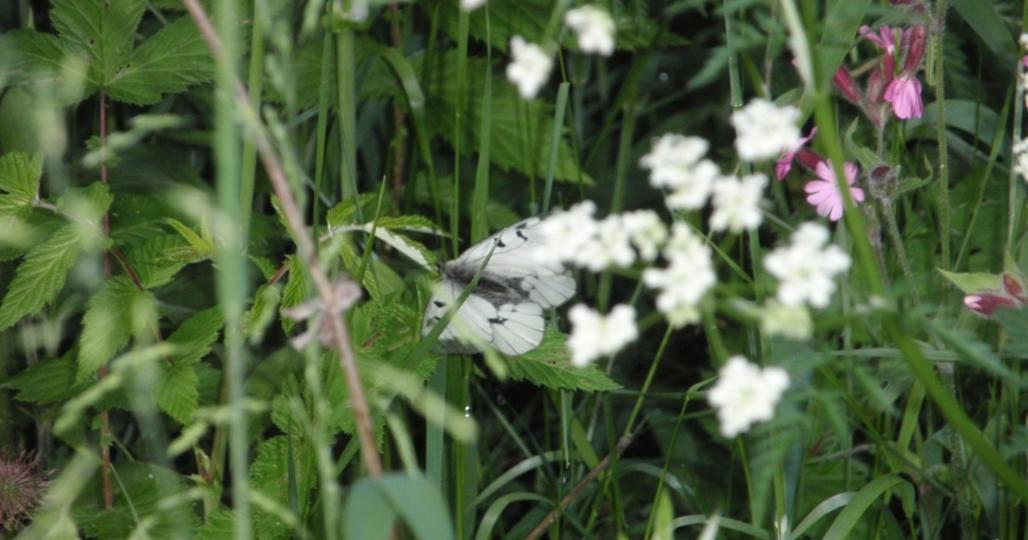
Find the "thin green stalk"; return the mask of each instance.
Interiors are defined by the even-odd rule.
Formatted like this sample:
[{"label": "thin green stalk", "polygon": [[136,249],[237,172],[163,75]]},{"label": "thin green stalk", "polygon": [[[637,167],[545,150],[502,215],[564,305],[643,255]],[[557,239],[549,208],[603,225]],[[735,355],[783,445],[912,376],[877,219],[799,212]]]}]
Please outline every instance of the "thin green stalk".
[{"label": "thin green stalk", "polygon": [[221,234],[222,241],[216,253],[217,267],[216,277],[218,298],[225,321],[225,366],[230,414],[229,431],[229,452],[231,463],[234,534],[237,539],[249,539],[251,535],[248,476],[248,422],[245,409],[245,383],[246,359],[242,331],[242,314],[247,295],[247,270],[243,253],[246,242],[246,231],[241,226],[240,146],[239,142],[241,134],[236,122],[235,99],[236,64],[238,56],[237,7],[234,2],[218,2],[215,6],[215,21],[223,46],[224,57],[227,61],[218,63],[215,92],[214,147],[217,176],[217,199],[220,213],[226,225]]},{"label": "thin green stalk", "polygon": [[[950,270],[950,211],[948,154],[946,128],[945,86],[944,70],[945,64],[945,56],[943,47],[945,30],[945,18],[947,10],[947,0],[936,0],[935,9],[936,26],[937,30],[934,34],[935,55],[934,84],[937,109],[936,122],[936,135],[938,147],[938,167],[937,184],[939,229],[941,254],[940,267],[944,270]],[[944,279],[943,298],[947,289]]]},{"label": "thin green stalk", "polygon": [[[1016,471],[1009,466],[962,409],[952,394],[947,391],[915,341],[902,330],[898,313],[886,311],[883,315],[882,323],[885,334],[898,348],[912,373],[924,385],[927,392],[949,423],[978,455],[982,462],[994,472],[999,480],[1008,486],[1020,497],[1028,499],[1028,482]],[[818,137],[824,144],[833,167],[845,205],[844,217],[846,225],[853,239],[859,271],[867,284],[870,294],[878,298],[885,298],[885,290],[876,266],[869,241],[864,232],[863,218],[856,208],[843,172],[843,151],[827,89],[818,87],[815,99],[815,117],[819,129]]]},{"label": "thin green stalk", "polygon": [[[356,70],[354,29],[345,26],[336,36],[337,86],[337,113],[340,129],[341,154],[340,175],[341,184],[340,189],[344,199],[355,197],[359,194],[356,172],[356,94],[355,86]],[[362,208],[357,204],[356,211],[358,221],[363,222]]]},{"label": "thin green stalk", "polygon": [[456,102],[454,124],[454,166],[450,216],[450,228],[452,253],[455,257],[459,252],[459,244],[460,240],[459,231],[460,203],[460,168],[462,148],[462,142],[461,138],[466,87],[467,54],[469,31],[469,13],[461,8],[458,23],[457,81]]},{"label": "thin green stalk", "polygon": [[568,100],[568,96],[570,85],[568,82],[561,82],[558,88],[558,92],[554,115],[553,125],[550,143],[550,153],[547,168],[546,182],[544,188],[542,211],[544,214],[549,211],[551,200],[552,189],[558,157],[558,152],[564,121],[564,117]]},{"label": "thin green stalk", "polygon": [[332,36],[331,32],[325,31],[322,38],[322,56],[319,77],[318,113],[316,127],[315,160],[314,169],[315,195],[312,202],[312,233],[315,238],[320,238],[319,225],[321,221],[320,210],[320,200],[325,173],[325,160],[330,101],[332,92],[331,87],[331,69],[333,57]]},{"label": "thin green stalk", "polygon": [[487,215],[490,187],[490,156],[492,113],[492,72],[490,32],[489,7],[487,3],[484,8],[486,27],[486,62],[485,67],[483,96],[481,109],[480,138],[478,142],[478,159],[475,178],[475,183],[472,197],[470,242],[475,243],[486,237],[489,231]]},{"label": "thin green stalk", "polygon": [[885,198],[881,201],[882,209],[882,214],[886,223],[886,229],[888,238],[893,249],[914,300],[915,306],[920,306],[922,303],[918,290],[917,282],[914,278],[910,263],[906,253],[905,247],[895,216],[895,206],[891,198]]},{"label": "thin green stalk", "polygon": [[[250,97],[258,111],[261,107],[265,51],[265,24],[267,17],[267,6],[265,1],[257,0],[254,4],[253,22],[251,32],[250,61],[249,65],[248,86]],[[240,197],[241,219],[244,229],[248,230],[252,211],[256,173],[257,159],[256,147],[251,139],[247,138],[244,142],[243,148]]]}]

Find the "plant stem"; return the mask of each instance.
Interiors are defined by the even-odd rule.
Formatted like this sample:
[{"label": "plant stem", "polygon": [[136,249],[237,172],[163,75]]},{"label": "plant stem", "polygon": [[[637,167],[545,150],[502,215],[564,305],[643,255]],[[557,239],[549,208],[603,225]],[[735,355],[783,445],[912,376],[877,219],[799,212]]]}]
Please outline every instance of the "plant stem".
[{"label": "plant stem", "polygon": [[[404,186],[404,176],[406,164],[407,142],[406,119],[406,113],[399,99],[394,99],[392,105],[393,125],[394,129],[393,140],[392,167],[391,171],[394,207],[400,208]],[[402,55],[403,49],[403,43],[400,25],[400,13],[397,3],[393,2],[389,6],[390,39],[392,44]]]},{"label": "plant stem", "polygon": [[[304,260],[311,278],[327,311],[331,313],[336,304],[336,288],[329,280],[319,261],[314,242],[305,226],[301,212],[290,190],[280,161],[244,87],[235,78],[235,102],[239,109],[240,115],[256,145],[259,155],[276,195],[279,199],[289,230],[297,245],[297,252]],[[339,354],[339,360],[350,395],[363,460],[371,476],[379,476],[383,470],[373,435],[369,409],[356,364],[356,359],[349,338],[348,330],[339,316],[329,316],[328,320],[333,346]],[[225,54],[220,38],[211,25],[204,9],[197,0],[182,0],[212,54],[220,64],[228,64],[228,58]]]},{"label": "plant stem", "polygon": [[[935,78],[934,83],[937,108],[936,125],[936,133],[938,148],[938,177],[937,181],[938,197],[938,214],[941,254],[940,269],[950,270],[950,217],[948,153],[946,131],[944,61],[945,57],[943,48],[947,0],[936,0],[935,27]],[[947,280],[943,280],[943,294],[948,288]]]},{"label": "plant stem", "polygon": [[[111,476],[111,462],[110,447],[111,433],[109,411],[105,408],[100,411],[103,494],[104,508],[110,510],[113,506],[113,486]],[[107,123],[106,104],[106,92],[101,88],[99,92],[99,133],[100,145],[103,149],[106,142]],[[109,252],[104,252],[103,260],[104,275],[107,280],[112,276],[112,266]],[[103,231],[105,239],[110,237],[110,215],[105,212],[103,219]],[[108,181],[108,170],[105,158],[101,163],[100,168],[101,182],[106,185]],[[105,364],[100,367],[98,376],[101,381],[108,376],[108,366]]]}]

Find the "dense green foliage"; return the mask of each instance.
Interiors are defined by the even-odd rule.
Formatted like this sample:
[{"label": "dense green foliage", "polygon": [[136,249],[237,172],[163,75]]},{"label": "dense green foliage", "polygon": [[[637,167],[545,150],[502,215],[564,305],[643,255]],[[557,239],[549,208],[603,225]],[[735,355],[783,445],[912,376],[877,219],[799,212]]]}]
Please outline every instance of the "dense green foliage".
[{"label": "dense green foliage", "polygon": [[[194,18],[175,0],[23,0],[0,4],[0,462],[33,450],[51,479],[46,497],[13,521],[0,488],[0,525],[27,538],[222,537],[297,538],[521,538],[535,532],[551,538],[713,536],[729,538],[1016,538],[1024,535],[1028,434],[1022,363],[1028,358],[1028,218],[1017,150],[1024,107],[1018,35],[1028,20],[1028,2],[960,0],[911,1],[493,0],[468,13],[457,0],[373,1],[363,22],[343,16],[354,0],[207,0],[227,52],[219,63]],[[696,324],[670,325],[642,278],[649,262],[576,274],[578,301],[605,311],[630,303],[638,314],[639,338],[615,355],[584,367],[572,365],[566,308],[551,311],[541,345],[523,356],[438,354],[432,347],[443,327],[422,338],[422,317],[439,265],[499,228],[582,201],[594,200],[601,215],[645,208],[693,228],[713,250],[718,281],[700,305]],[[825,220],[806,202],[801,168],[766,188],[761,228],[739,233],[710,231],[708,210],[669,210],[638,162],[665,133],[697,135],[711,142],[708,156],[729,174],[775,173],[775,163],[739,161],[729,116],[755,96],[797,106],[804,126],[818,126],[812,146],[832,163],[857,162],[866,199],[838,221]],[[762,305],[776,290],[761,260],[805,221],[820,221],[853,261],[826,309],[815,312],[809,339],[787,340],[761,326]],[[859,35],[861,25],[927,28],[925,60],[911,71],[923,81],[924,115],[881,124],[831,82],[840,66],[862,76],[875,68],[880,53]],[[790,382],[773,418],[734,438],[726,438],[706,397],[728,356],[786,368]],[[562,20],[568,8],[588,2],[607,9],[617,26],[617,51],[609,57],[586,54]],[[515,35],[549,46],[554,69],[537,97],[525,100],[505,74]],[[380,475],[361,448],[361,401],[370,409],[370,437],[386,471]],[[340,296],[351,278],[362,292],[350,305],[329,305],[326,273]],[[975,295],[1013,300],[982,316],[963,305]],[[347,353],[351,351],[365,400],[347,386]],[[334,340],[329,317],[342,318],[346,347]],[[255,107],[233,94],[237,77]],[[313,238],[318,265],[305,253],[304,238]],[[294,200],[306,227],[290,223]]]}]

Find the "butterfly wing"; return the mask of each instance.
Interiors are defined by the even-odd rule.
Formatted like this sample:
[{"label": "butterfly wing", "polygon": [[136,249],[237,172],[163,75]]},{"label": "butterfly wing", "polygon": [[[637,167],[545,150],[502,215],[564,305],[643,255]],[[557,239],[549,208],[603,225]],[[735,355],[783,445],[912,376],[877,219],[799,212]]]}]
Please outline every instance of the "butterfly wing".
[{"label": "butterfly wing", "polygon": [[470,248],[449,264],[460,267],[477,269],[490,257],[483,273],[499,277],[503,280],[515,280],[521,292],[544,309],[561,305],[574,295],[576,284],[568,269],[558,263],[541,263],[532,255],[532,251],[543,246],[547,240],[538,226],[541,222],[539,217],[531,217],[501,230]]},{"label": "butterfly wing", "polygon": [[[520,355],[537,347],[542,340],[545,322],[542,307],[531,300],[513,300],[497,305],[483,296],[474,293],[469,295],[438,338],[437,349],[443,352],[458,354],[469,354],[480,352],[479,344],[488,344],[501,353],[508,356]],[[463,288],[459,283],[444,278],[437,285],[429,301],[424,317],[422,334],[426,336],[445,315],[447,311],[460,295]]]}]

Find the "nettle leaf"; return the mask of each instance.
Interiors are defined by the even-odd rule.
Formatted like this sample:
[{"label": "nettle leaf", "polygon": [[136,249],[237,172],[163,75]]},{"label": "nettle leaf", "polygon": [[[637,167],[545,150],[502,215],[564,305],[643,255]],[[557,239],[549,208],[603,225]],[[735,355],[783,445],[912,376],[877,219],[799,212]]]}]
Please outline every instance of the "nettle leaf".
[{"label": "nettle leaf", "polygon": [[23,214],[29,210],[38,195],[39,185],[42,174],[42,156],[38,154],[32,155],[18,151],[12,151],[0,157],[0,216]]},{"label": "nettle leaf", "polygon": [[146,291],[140,291],[131,280],[123,276],[117,276],[106,281],[89,301],[88,307],[83,319],[83,328],[80,342],[78,370],[76,380],[81,381],[92,375],[103,365],[116,355],[129,341],[137,324],[134,317],[145,306],[149,306],[149,311],[154,311],[156,302],[152,294]]},{"label": "nettle leaf", "polygon": [[326,221],[329,227],[333,228],[356,223],[357,206],[360,206],[363,215],[367,216],[373,213],[377,203],[378,195],[373,193],[359,194],[356,198],[352,197],[343,200],[337,204],[326,213]]},{"label": "nettle leaf", "polygon": [[105,86],[117,68],[129,59],[136,30],[145,8],[145,0],[54,0],[50,14],[51,20],[61,39],[63,47],[69,51],[83,52],[89,57],[88,82],[95,87]]},{"label": "nettle leaf", "polygon": [[184,91],[188,86],[210,80],[213,73],[212,56],[190,17],[183,16],[156,33],[135,50],[127,63],[114,73],[107,86],[109,94],[113,99],[139,105],[153,104],[160,101],[162,94],[178,93]]},{"label": "nettle leaf", "polygon": [[[290,508],[290,489],[289,485],[290,469],[294,471],[296,482],[297,507],[301,514],[301,521],[307,507],[310,495],[315,489],[317,480],[315,455],[308,442],[294,435],[290,444],[289,435],[280,435],[261,442],[257,447],[256,456],[250,468],[251,487],[277,503],[283,508]],[[275,539],[288,537],[290,529],[285,520],[258,507],[254,515],[256,536],[261,539]],[[299,427],[294,425],[293,433],[299,433]]]},{"label": "nettle leaf", "polygon": [[[287,309],[298,305],[305,301],[307,297],[308,286],[306,269],[301,259],[294,255],[288,257],[288,277],[281,297],[281,301],[280,305],[281,309]],[[283,316],[281,319],[284,331],[289,334],[296,322],[291,318]]]},{"label": "nettle leaf", "polygon": [[149,239],[128,251],[126,257],[130,266],[136,273],[142,284],[148,289],[153,289],[168,284],[182,268],[198,259],[194,250],[179,235],[160,235]]},{"label": "nettle leaf", "polygon": [[180,17],[134,47],[138,28],[147,4],[146,0],[55,0],[49,15],[57,32],[56,36],[28,30],[17,31],[10,40],[14,59],[11,67],[29,69],[35,77],[61,80],[69,66],[76,66],[65,59],[75,56],[84,58],[86,66],[83,73],[71,72],[66,75],[80,75],[84,86],[81,94],[74,96],[74,100],[83,100],[99,89],[104,89],[112,99],[137,105],[156,104],[164,94],[181,92],[191,85],[208,81],[213,75],[213,61],[197,29],[188,16]]},{"label": "nettle leaf", "polygon": [[0,330],[7,329],[25,316],[38,313],[44,306],[53,300],[62,288],[81,247],[81,232],[75,224],[69,224],[60,228],[45,241],[29,251],[23,262],[19,266],[0,307]]},{"label": "nettle leaf", "polygon": [[21,401],[43,404],[63,401],[77,395],[86,385],[82,384],[76,385],[75,379],[76,369],[73,350],[59,358],[45,360],[32,365],[6,382],[2,387],[11,388],[18,391],[14,398]]},{"label": "nettle leaf", "polygon": [[179,328],[166,339],[167,343],[174,345],[173,359],[176,364],[193,365],[201,361],[210,351],[212,345],[217,339],[224,324],[220,309],[215,307],[197,313],[180,324]]},{"label": "nettle leaf", "polygon": [[[553,106],[541,99],[527,101],[520,98],[515,87],[502,77],[492,75],[492,103],[490,159],[493,164],[503,169],[514,169],[529,176],[540,177],[545,176],[550,154],[550,142],[553,136],[552,131]],[[457,53],[453,51],[441,56],[429,84],[429,102],[426,108],[429,126],[453,145],[458,98],[457,85]],[[461,141],[477,141],[481,135],[481,103],[487,68],[486,60],[481,58],[467,58],[466,94],[461,107]],[[573,149],[563,134],[558,144],[558,153],[555,180],[592,184],[593,180],[580,166]]]},{"label": "nettle leaf", "polygon": [[181,425],[186,425],[192,421],[200,400],[200,380],[196,365],[210,352],[212,345],[217,339],[224,323],[219,309],[213,308],[200,312],[181,323],[177,330],[167,338],[167,343],[174,345],[174,351],[170,360],[160,362],[160,376],[157,381],[156,398],[158,407]]},{"label": "nettle leaf", "polygon": [[555,330],[548,328],[539,347],[523,355],[505,359],[511,379],[527,381],[537,385],[553,389],[561,389],[591,391],[606,391],[622,388],[594,365],[581,368],[573,366],[570,362],[570,355],[566,345],[566,336]]},{"label": "nettle leaf", "polygon": [[263,341],[266,330],[274,320],[277,314],[279,302],[281,298],[281,287],[276,283],[274,284],[264,284],[258,287],[253,304],[244,316],[244,331],[253,346]]}]

